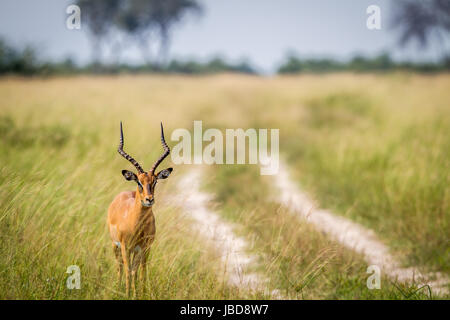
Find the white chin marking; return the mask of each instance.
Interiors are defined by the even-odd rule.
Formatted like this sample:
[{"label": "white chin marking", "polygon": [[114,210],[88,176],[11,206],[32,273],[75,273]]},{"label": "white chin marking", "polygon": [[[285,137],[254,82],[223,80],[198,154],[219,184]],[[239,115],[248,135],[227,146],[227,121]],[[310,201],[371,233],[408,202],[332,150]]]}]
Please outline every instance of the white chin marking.
[{"label": "white chin marking", "polygon": [[153,204],[154,203],[150,204],[146,204],[145,202],[141,201],[142,206],[147,207],[151,207]]}]

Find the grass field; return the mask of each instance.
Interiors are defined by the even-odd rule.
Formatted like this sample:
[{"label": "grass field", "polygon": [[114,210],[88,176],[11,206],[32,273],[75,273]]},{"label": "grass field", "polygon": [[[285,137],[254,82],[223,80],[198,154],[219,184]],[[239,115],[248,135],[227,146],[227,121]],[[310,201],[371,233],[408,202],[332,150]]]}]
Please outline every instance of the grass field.
[{"label": "grass field", "polygon": [[[374,230],[402,261],[403,265],[450,274],[450,76],[446,74],[431,76],[401,73],[372,75],[336,74],[317,76],[311,75],[267,78],[231,75],[196,77],[172,76],[85,76],[62,78],[0,78],[0,256],[0,299],[119,299],[126,298],[116,279],[115,262],[106,226],[107,207],[118,192],[135,188],[120,175],[120,169],[131,169],[131,165],[117,154],[119,120],[124,122],[125,149],[147,169],[160,154],[159,121],[164,121],[169,146],[171,132],[178,127],[192,130],[193,120],[203,120],[204,127],[227,128],[280,128],[280,150],[298,184],[323,206]],[[429,299],[429,291],[383,280],[382,290],[367,290],[366,264],[360,256],[340,246],[275,204],[269,177],[260,177],[257,167],[244,165],[226,166],[210,166],[203,187],[215,197],[217,211],[236,226],[236,233],[248,239],[255,254],[260,258],[255,268],[270,279],[269,287],[280,289],[289,298],[373,299]],[[147,294],[138,298],[157,299],[216,299],[265,298],[264,294],[231,287],[216,272],[219,262],[213,249],[192,231],[190,219],[168,199],[184,169],[176,167],[169,180],[158,186],[154,211],[157,222],[157,234],[150,258]],[[67,269],[71,264],[80,266],[82,274],[82,290],[66,289]]]}]

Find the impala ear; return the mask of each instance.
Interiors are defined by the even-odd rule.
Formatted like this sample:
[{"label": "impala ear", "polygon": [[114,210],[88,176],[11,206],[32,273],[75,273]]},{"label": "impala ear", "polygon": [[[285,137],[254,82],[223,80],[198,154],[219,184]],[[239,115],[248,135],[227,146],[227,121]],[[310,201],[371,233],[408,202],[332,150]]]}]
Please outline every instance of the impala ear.
[{"label": "impala ear", "polygon": [[138,181],[138,179],[135,173],[132,172],[128,170],[122,170],[122,174],[125,178],[126,180],[131,181]]},{"label": "impala ear", "polygon": [[164,169],[159,172],[156,176],[156,177],[159,181],[159,179],[164,179],[168,178],[171,173],[173,170],[173,168],[166,168],[168,169]]}]

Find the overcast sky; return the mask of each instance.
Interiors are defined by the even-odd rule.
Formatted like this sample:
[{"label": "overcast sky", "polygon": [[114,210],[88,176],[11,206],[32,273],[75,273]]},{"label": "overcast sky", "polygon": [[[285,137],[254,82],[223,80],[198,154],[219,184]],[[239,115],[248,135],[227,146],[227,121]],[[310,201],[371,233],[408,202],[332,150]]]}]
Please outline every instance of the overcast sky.
[{"label": "overcast sky", "polygon": [[[203,0],[204,16],[187,19],[174,30],[170,53],[170,57],[206,59],[218,55],[233,61],[248,59],[263,72],[273,72],[282,61],[288,51],[293,51],[305,57],[333,57],[345,59],[357,53],[372,55],[388,49],[396,59],[423,60],[436,60],[439,52],[436,47],[423,50],[413,45],[401,50],[395,46],[397,37],[388,26],[391,7],[388,0],[207,0]],[[57,0],[2,0],[0,4],[0,35],[17,45],[32,44],[38,48],[43,56],[54,59],[62,59],[70,56],[80,63],[89,61],[91,54],[86,28],[82,25],[82,30],[67,30],[65,23],[67,16],[66,7],[75,1]],[[367,30],[366,25],[366,8],[373,3],[381,8],[381,30]],[[140,62],[140,51],[131,47],[122,58],[128,62]]]}]

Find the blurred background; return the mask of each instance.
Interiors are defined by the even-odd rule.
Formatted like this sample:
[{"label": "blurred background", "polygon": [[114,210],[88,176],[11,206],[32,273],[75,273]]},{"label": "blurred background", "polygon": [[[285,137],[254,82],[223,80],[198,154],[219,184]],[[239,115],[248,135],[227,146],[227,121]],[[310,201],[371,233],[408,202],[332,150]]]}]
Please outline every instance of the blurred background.
[{"label": "blurred background", "polygon": [[[450,0],[309,0],[71,0],[1,0],[0,5],[0,258],[0,299],[127,299],[117,280],[114,257],[105,221],[109,204],[119,192],[137,188],[122,178],[121,170],[134,168],[117,153],[120,120],[124,124],[125,148],[146,170],[161,154],[159,123],[163,120],[167,143],[172,147],[171,133],[178,128],[192,129],[194,120],[203,120],[203,128],[280,128],[280,157],[291,180],[314,200],[318,207],[370,229],[389,250],[401,267],[416,268],[435,279],[447,279],[450,275]],[[279,203],[280,192],[275,189],[274,176],[260,176],[258,165],[213,165],[201,167],[206,173],[198,185],[212,196],[208,207],[234,226],[233,231],[249,243],[249,251],[257,257],[247,273],[259,272],[268,279],[265,290],[256,292],[227,284],[220,270],[223,253],[194,231],[189,209],[171,201],[183,176],[194,165],[173,165],[168,156],[163,166],[174,166],[174,173],[158,186],[154,211],[158,230],[151,253],[146,294],[138,297],[144,299],[225,299],[272,298],[265,293],[276,289],[290,299],[422,299],[449,298],[450,284],[446,281],[447,291],[431,290],[420,282],[400,283],[382,273],[381,290],[369,290],[366,286],[368,261],[360,254],[318,230]],[[82,273],[82,290],[66,289],[67,266],[78,265]]]},{"label": "blurred background", "polygon": [[[321,72],[347,70],[364,71],[376,70],[409,69],[424,71],[448,70],[450,15],[450,3],[446,0],[354,1],[350,0],[336,1],[327,0],[313,1],[285,0],[278,2],[267,0],[230,1],[174,0],[163,1],[155,0],[42,1],[4,0],[0,6],[0,72],[38,73],[105,72],[151,72],[206,73],[225,71],[266,74],[302,72]],[[68,29],[65,23],[73,12],[65,10],[73,3],[81,8],[81,29]],[[365,24],[373,12],[365,12],[370,5],[376,5],[380,10],[380,29],[369,29]]]}]

